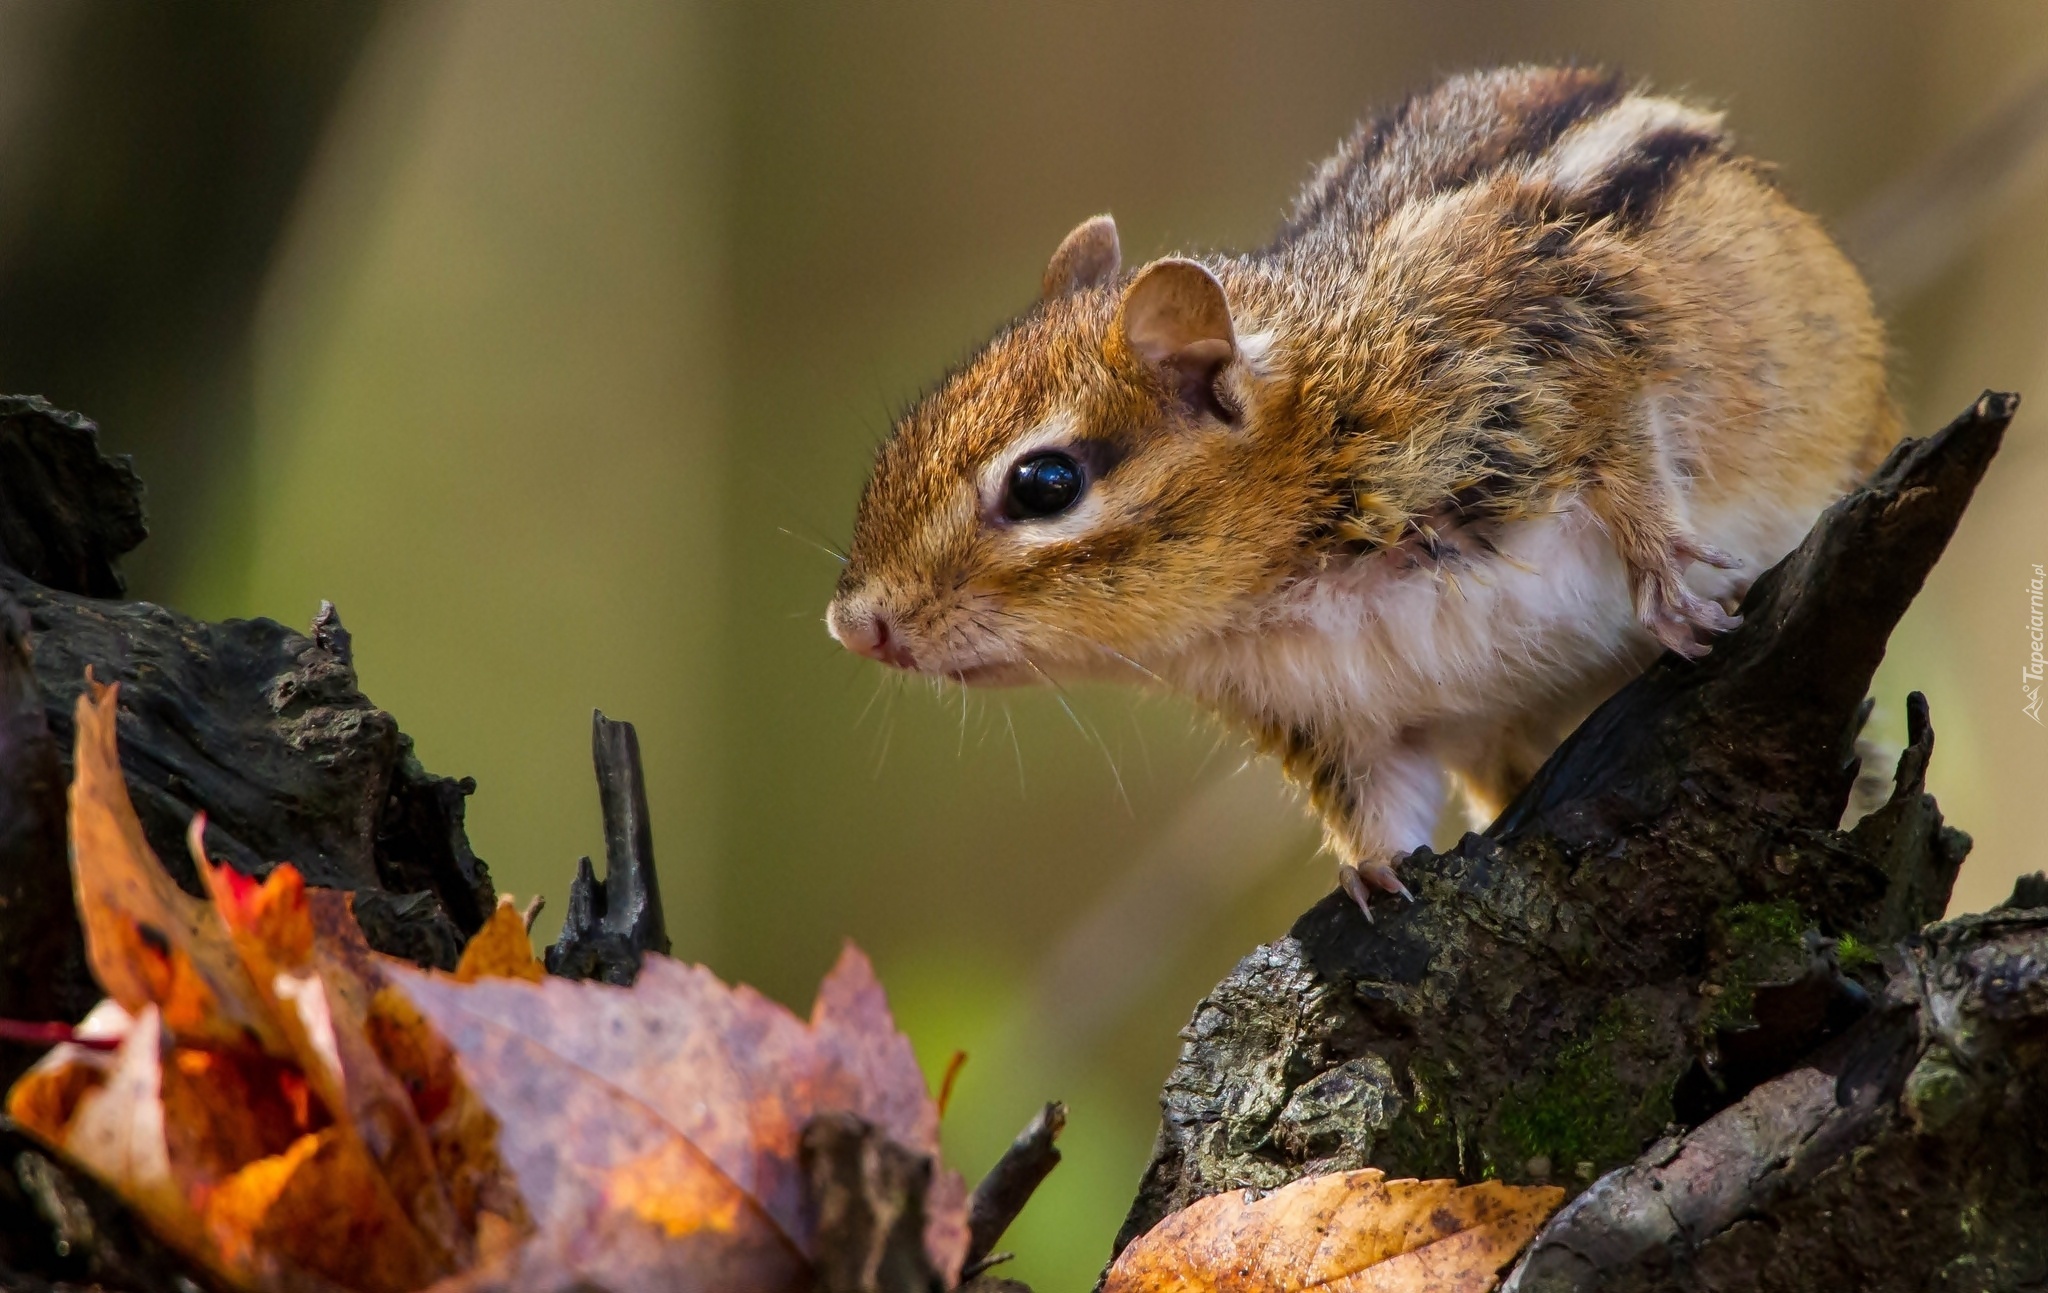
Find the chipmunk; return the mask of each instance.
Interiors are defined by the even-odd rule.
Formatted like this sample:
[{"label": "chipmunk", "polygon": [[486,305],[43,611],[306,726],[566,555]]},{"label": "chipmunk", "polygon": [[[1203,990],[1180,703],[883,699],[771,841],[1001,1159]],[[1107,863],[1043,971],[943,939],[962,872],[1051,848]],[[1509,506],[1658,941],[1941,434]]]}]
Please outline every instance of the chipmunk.
[{"label": "chipmunk", "polygon": [[1373,890],[1406,894],[1392,863],[1430,839],[1451,780],[1483,828],[1589,710],[1664,650],[1701,656],[1755,576],[1794,548],[1823,508],[1855,484],[1899,437],[1881,327],[1865,284],[1828,235],[1731,146],[1720,114],[1640,91],[1597,69],[1519,67],[1457,76],[1360,128],[1316,172],[1272,243],[1252,253],[1165,257],[1125,273],[1112,218],[1086,220],[1057,247],[1034,304],[905,414],[877,454],[826,623],[847,649],[900,668],[977,685],[1126,674],[1195,698],[1273,753],[1320,817],[1344,887],[1365,911]]}]

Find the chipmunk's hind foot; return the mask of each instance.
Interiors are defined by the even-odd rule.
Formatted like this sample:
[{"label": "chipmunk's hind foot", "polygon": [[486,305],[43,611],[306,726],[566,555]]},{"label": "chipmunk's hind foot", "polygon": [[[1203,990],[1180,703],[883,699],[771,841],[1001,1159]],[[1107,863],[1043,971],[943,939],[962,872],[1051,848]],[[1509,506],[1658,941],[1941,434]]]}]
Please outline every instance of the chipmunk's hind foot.
[{"label": "chipmunk's hind foot", "polygon": [[1396,874],[1391,864],[1383,861],[1360,866],[1347,863],[1339,863],[1338,876],[1340,885],[1355,902],[1368,921],[1373,919],[1370,902],[1373,892],[1396,894],[1412,904],[1415,898]]}]

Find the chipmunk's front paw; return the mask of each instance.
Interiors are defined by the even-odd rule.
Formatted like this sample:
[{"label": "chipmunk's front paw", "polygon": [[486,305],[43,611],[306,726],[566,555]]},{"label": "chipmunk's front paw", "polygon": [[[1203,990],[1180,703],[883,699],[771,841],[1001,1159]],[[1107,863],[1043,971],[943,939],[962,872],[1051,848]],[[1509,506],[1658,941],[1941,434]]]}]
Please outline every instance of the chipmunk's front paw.
[{"label": "chipmunk's front paw", "polygon": [[1682,581],[1683,570],[1695,561],[1721,569],[1737,568],[1742,562],[1723,551],[1683,536],[1673,541],[1668,560],[1660,569],[1637,572],[1635,598],[1638,618],[1665,648],[1688,658],[1700,658],[1712,650],[1699,634],[1721,634],[1740,626],[1742,620],[1712,600],[1695,593]]},{"label": "chipmunk's front paw", "polygon": [[1373,919],[1369,901],[1372,893],[1377,892],[1400,895],[1405,901],[1414,902],[1413,896],[1396,874],[1391,863],[1385,860],[1360,864],[1340,863],[1338,869],[1339,884],[1356,903],[1369,922]]}]

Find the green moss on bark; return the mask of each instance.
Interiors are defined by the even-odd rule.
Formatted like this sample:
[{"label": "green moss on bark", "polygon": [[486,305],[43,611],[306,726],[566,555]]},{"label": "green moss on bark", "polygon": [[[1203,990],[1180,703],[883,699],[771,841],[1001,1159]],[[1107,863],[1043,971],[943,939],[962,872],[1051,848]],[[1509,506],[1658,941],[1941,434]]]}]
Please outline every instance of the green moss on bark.
[{"label": "green moss on bark", "polygon": [[1709,941],[1714,966],[1701,992],[1705,1003],[1699,1025],[1701,1033],[1709,1038],[1719,1029],[1734,1029],[1752,1024],[1754,991],[1759,984],[1789,980],[1798,974],[1807,960],[1804,936],[1812,923],[1790,899],[1770,902],[1734,904],[1716,915]]},{"label": "green moss on bark", "polygon": [[1670,1123],[1672,1090],[1678,1075],[1670,1048],[1671,1025],[1635,997],[1621,997],[1609,1005],[1586,1038],[1567,1043],[1541,1072],[1514,1089],[1503,1101],[1495,1122],[1501,1175],[1517,1180],[1529,1175],[1529,1161],[1548,1159],[1554,1173],[1570,1175],[1587,1163],[1594,1174],[1632,1159]]}]

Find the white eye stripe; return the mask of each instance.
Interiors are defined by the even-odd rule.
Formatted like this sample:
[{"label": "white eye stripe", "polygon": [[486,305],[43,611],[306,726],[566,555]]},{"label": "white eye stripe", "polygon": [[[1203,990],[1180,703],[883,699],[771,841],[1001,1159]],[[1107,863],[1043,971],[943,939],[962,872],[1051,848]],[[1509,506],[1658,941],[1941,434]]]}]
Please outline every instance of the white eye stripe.
[{"label": "white eye stripe", "polygon": [[[978,481],[978,492],[984,516],[1003,516],[1010,474],[1018,463],[1044,450],[1070,448],[1077,438],[1080,420],[1067,410],[1058,411],[1016,436],[982,468]],[[1004,541],[1030,549],[1075,539],[1099,527],[1109,512],[1101,482],[1092,480],[1085,485],[1080,500],[1072,507],[1057,515],[1014,522],[1004,528]]]},{"label": "white eye stripe", "polygon": [[983,466],[977,482],[977,490],[985,515],[997,515],[1001,513],[1010,473],[1017,462],[1043,449],[1068,446],[1075,440],[1078,429],[1078,419],[1068,411],[1062,410],[1054,413],[1036,425],[1018,434]]},{"label": "white eye stripe", "polygon": [[1035,518],[1009,526],[1004,533],[1006,541],[1025,548],[1037,548],[1078,538],[1098,528],[1108,513],[1102,490],[1090,488],[1083,495],[1080,501],[1068,510],[1053,517]]}]

